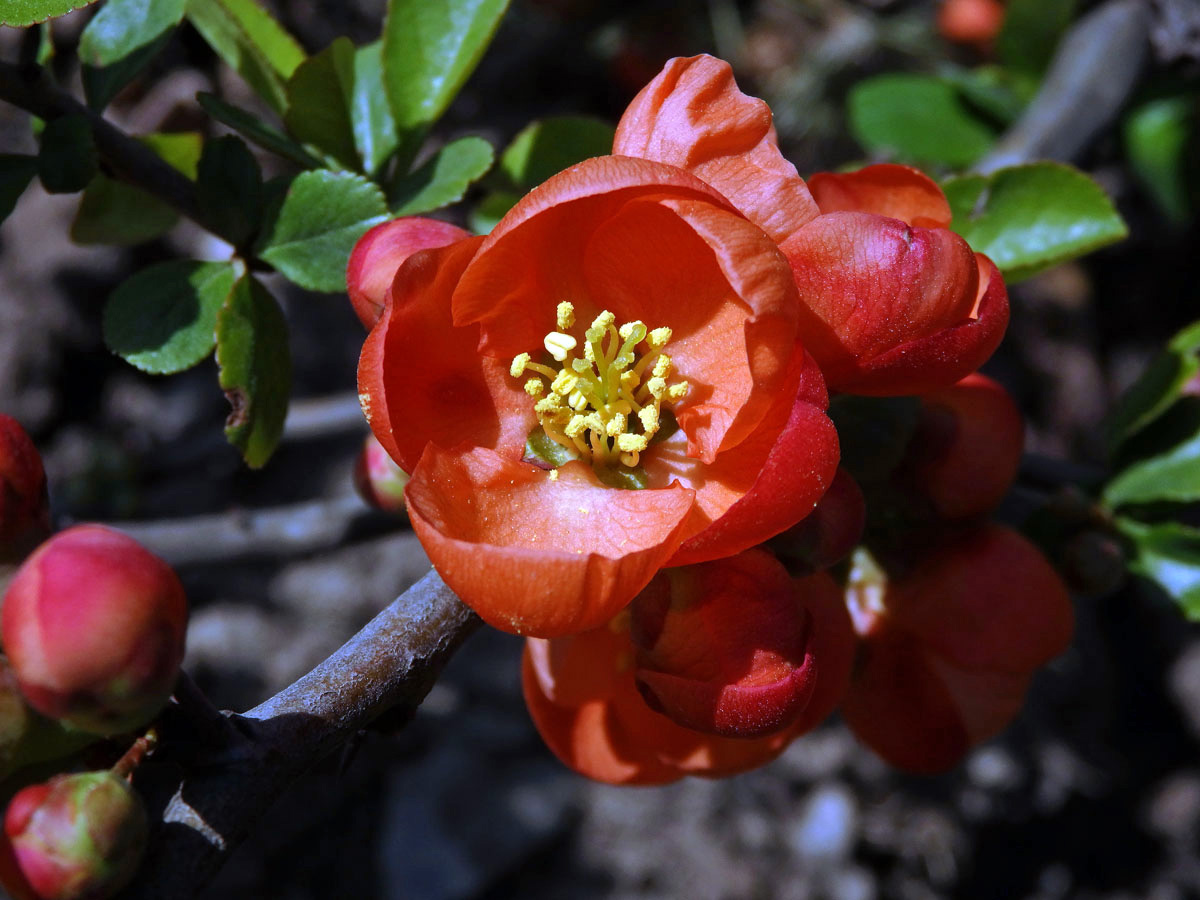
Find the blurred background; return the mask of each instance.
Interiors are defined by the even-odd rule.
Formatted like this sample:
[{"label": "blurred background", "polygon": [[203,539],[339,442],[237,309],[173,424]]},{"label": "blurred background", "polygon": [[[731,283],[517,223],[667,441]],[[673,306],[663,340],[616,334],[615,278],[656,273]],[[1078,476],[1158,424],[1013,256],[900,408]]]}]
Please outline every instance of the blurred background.
[{"label": "blurred background", "polygon": [[[493,898],[913,898],[1184,898],[1200,895],[1200,633],[1153,590],[1104,578],[1105,559],[1074,548],[1078,627],[1073,648],[1038,676],[1024,712],[1009,730],[940,778],[899,775],[857,744],[836,717],[764,769],[720,782],[691,779],[669,787],[629,789],[592,784],[568,772],[545,750],[526,716],[519,689],[519,640],[486,629],[470,638],[411,723],[384,723],[309,775],[275,807],[206,893],[211,898],[458,900]],[[154,242],[127,249],[74,245],[68,238],[77,198],[46,195],[35,182],[0,230],[0,409],[22,421],[44,452],[57,520],[132,521],[152,538],[165,520],[212,516],[213,543],[175,551],[193,609],[185,667],[220,708],[247,709],[310,669],[426,570],[428,563],[402,519],[369,513],[352,498],[350,471],[366,432],[355,402],[355,370],[364,332],[343,295],[307,294],[275,275],[270,286],[286,307],[295,363],[293,411],[283,446],[263,471],[250,472],[220,435],[227,409],[211,359],[187,373],[159,379],[139,373],[103,348],[102,303],[117,283],[151,262],[179,257],[220,258],[228,249],[187,222]],[[743,90],[769,100],[784,152],[804,174],[873,160],[845,111],[854,85],[882,72],[956,73],[990,60],[988,41],[952,42],[938,29],[938,4],[921,0],[514,0],[496,40],[434,136],[443,140],[479,133],[501,149],[531,118],[583,113],[614,122],[633,95],[671,56],[710,52],[731,60]],[[1103,422],[1113,403],[1167,339],[1200,311],[1200,239],[1185,170],[1175,192],[1147,178],[1130,141],[1128,119],[1114,118],[1073,160],[1105,186],[1130,226],[1130,239],[1013,287],[1010,334],[985,370],[1012,390],[1028,417],[1029,464],[1009,512],[1016,518],[1069,482],[1104,470]],[[211,128],[193,100],[201,89],[262,110],[249,90],[185,27],[145,74],[122,93],[107,115],[133,133]],[[1196,160],[1195,98],[1200,87],[1200,5],[1191,0],[1150,3],[1149,50],[1122,111],[1165,95],[1191,97],[1183,158]],[[310,52],[344,33],[360,44],[378,36],[384,0],[281,0],[267,4]],[[220,546],[221,524],[273,516],[293,524],[287,539],[261,546]],[[27,115],[0,103],[0,152],[36,152]],[[71,47],[90,12],[55,20],[55,44]],[[0,27],[0,57],[15,60],[22,33]],[[999,112],[984,121],[998,133],[1005,124]]]}]

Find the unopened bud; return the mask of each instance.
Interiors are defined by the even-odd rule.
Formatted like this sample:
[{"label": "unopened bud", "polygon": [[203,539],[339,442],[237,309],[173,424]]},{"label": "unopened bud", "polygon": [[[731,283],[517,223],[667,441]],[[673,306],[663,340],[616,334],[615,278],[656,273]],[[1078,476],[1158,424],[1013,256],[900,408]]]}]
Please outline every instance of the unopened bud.
[{"label": "unopened bud", "polygon": [[41,459],[31,439],[16,420],[0,413],[0,563],[14,563],[19,561],[50,533],[50,527],[46,481]]},{"label": "unopened bud", "polygon": [[35,709],[79,729],[101,735],[130,731],[150,721],[169,697],[183,654],[187,609],[183,589],[170,566],[124,534],[99,525],[81,525],[62,532],[39,547],[19,569],[7,589],[1,619],[3,643],[23,694]]},{"label": "unopened bud", "polygon": [[358,492],[367,503],[376,508],[387,512],[402,513],[406,511],[404,492],[410,476],[396,463],[373,435],[369,435],[357,459],[354,470],[354,483]]},{"label": "unopened bud", "polygon": [[845,469],[839,468],[832,483],[813,511],[796,525],[771,540],[770,547],[782,561],[795,571],[805,573],[821,571],[832,566],[847,556],[861,539],[866,520],[866,507],[862,493],[858,485]]},{"label": "unopened bud", "polygon": [[124,780],[108,771],[56,776],[47,782],[25,788],[14,796],[5,815],[5,832],[22,875],[42,900],[104,900],[113,896],[131,880],[144,853],[148,829],[147,816],[141,801]]}]

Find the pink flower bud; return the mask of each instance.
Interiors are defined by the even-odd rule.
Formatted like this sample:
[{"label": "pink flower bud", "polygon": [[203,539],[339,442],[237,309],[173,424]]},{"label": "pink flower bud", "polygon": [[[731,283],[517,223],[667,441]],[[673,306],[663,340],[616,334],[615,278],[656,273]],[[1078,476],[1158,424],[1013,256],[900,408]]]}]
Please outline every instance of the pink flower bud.
[{"label": "pink flower bud", "polygon": [[46,480],[40,456],[28,435],[16,421],[0,413],[0,563],[18,562],[34,547],[49,534],[50,528]]},{"label": "pink flower bud", "polygon": [[354,483],[358,492],[368,504],[383,511],[397,513],[406,513],[404,491],[410,476],[396,463],[373,435],[368,435],[363,448],[356,461],[354,472]]},{"label": "pink flower bud", "polygon": [[146,813],[140,799],[124,780],[107,771],[57,776],[45,783],[28,787],[14,795],[5,815],[5,831],[20,870],[38,897],[48,900],[102,900],[113,896],[131,880],[144,852],[148,828]]},{"label": "pink flower bud", "polygon": [[5,596],[1,619],[3,642],[25,698],[38,711],[90,733],[112,734],[137,728],[153,718],[169,696],[183,655],[187,609],[183,589],[170,567],[129,537],[100,525],[82,525],[63,531],[38,548],[16,573]]},{"label": "pink flower bud", "polygon": [[797,571],[817,572],[829,568],[847,556],[861,539],[866,521],[866,507],[863,495],[858,485],[845,469],[839,468],[832,483],[811,514],[770,542],[770,547],[780,559]]},{"label": "pink flower bud", "polygon": [[804,599],[782,565],[765,551],[749,550],[736,556],[707,563],[665,570],[631,604],[631,635],[637,651],[635,663],[637,683],[649,705],[686,728],[727,737],[762,737],[779,731],[797,720],[813,694],[817,668],[809,650],[811,621]]}]

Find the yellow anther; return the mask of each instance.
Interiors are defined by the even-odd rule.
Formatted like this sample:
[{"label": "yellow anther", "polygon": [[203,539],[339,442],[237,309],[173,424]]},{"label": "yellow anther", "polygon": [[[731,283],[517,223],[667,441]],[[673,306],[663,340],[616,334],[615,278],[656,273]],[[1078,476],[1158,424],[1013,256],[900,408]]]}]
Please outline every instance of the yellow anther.
[{"label": "yellow anther", "polygon": [[618,436],[616,439],[616,444],[618,449],[624,452],[637,452],[644,451],[648,445],[648,439],[643,435],[626,433]]},{"label": "yellow anther", "polygon": [[687,381],[681,381],[669,387],[667,391],[667,399],[673,402],[677,402],[683,399],[686,395],[689,389],[689,385]]},{"label": "yellow anther", "polygon": [[660,425],[659,409],[655,406],[646,406],[639,411],[638,417],[643,427],[644,433],[651,435],[657,433]]},{"label": "yellow anther", "polygon": [[556,310],[556,322],[557,328],[561,331],[571,328],[574,324],[575,320],[574,307],[572,303],[565,301],[558,304]]},{"label": "yellow anther", "polygon": [[619,382],[622,389],[631,392],[637,387],[640,381],[639,376],[634,372],[628,371],[621,374]]},{"label": "yellow anther", "polygon": [[624,324],[619,328],[618,333],[622,340],[629,341],[633,336],[633,343],[639,342],[645,337],[646,331],[646,326],[639,320]]},{"label": "yellow anther", "polygon": [[557,374],[551,385],[551,389],[556,393],[566,396],[575,390],[580,380],[577,376],[563,369]]},{"label": "yellow anther", "polygon": [[562,409],[563,405],[561,396],[553,393],[540,400],[535,404],[535,412],[542,414],[553,414]]},{"label": "yellow anther", "polygon": [[668,327],[662,327],[651,330],[647,337],[646,341],[652,349],[659,350],[669,342],[672,336],[672,329]]},{"label": "yellow anther", "polygon": [[578,342],[574,337],[560,332],[551,332],[544,338],[544,346],[557,362],[564,362],[572,350],[576,348]]},{"label": "yellow anther", "polygon": [[617,437],[625,432],[627,427],[627,416],[620,414],[616,414],[608,422],[605,428],[606,434],[610,437]]},{"label": "yellow anther", "polygon": [[597,331],[603,334],[611,326],[615,323],[615,314],[610,311],[606,310],[600,313],[593,321],[589,331]]},{"label": "yellow anther", "polygon": [[640,460],[640,454],[637,452],[631,452],[629,453],[622,453],[619,458],[623,465],[632,468],[637,466]]},{"label": "yellow anther", "polygon": [[577,411],[582,411],[588,407],[589,403],[588,397],[582,391],[576,390],[570,394],[567,402],[569,406]]},{"label": "yellow anther", "polygon": [[652,372],[653,377],[666,379],[672,370],[672,361],[670,357],[666,355],[660,355],[655,362]]},{"label": "yellow anther", "polygon": [[548,474],[549,480],[554,481],[558,480],[559,474],[558,469],[551,469]]},{"label": "yellow anther", "polygon": [[665,379],[661,377],[653,377],[646,382],[646,387],[650,394],[657,400],[661,400],[666,393],[667,387]]},{"label": "yellow anther", "polygon": [[581,415],[574,415],[564,429],[564,433],[569,437],[575,438],[583,435],[588,426],[586,417]]},{"label": "yellow anther", "polygon": [[545,392],[545,386],[543,381],[539,378],[535,377],[530,377],[524,384],[524,389],[526,393],[532,397],[539,397]]},{"label": "yellow anther", "polygon": [[529,353],[523,352],[514,357],[510,369],[510,375],[513,377],[520,377],[524,372],[531,359]]}]

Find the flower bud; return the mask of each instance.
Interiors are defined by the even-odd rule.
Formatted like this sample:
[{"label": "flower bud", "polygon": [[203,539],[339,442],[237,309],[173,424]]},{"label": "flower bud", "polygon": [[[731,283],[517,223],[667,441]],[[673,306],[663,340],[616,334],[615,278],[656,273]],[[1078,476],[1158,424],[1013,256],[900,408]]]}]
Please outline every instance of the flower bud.
[{"label": "flower bud", "polygon": [[894,766],[912,771],[933,773],[953,766],[970,748],[1002,731],[1018,713],[1033,672],[1066,649],[1073,631],[1073,612],[1068,594],[1054,570],[1033,545],[1009,529],[989,524],[919,559],[909,572],[895,580],[857,556],[846,597],[864,645],[841,711],[857,737]]},{"label": "flower bud", "polygon": [[943,37],[953,42],[974,45],[981,50],[986,50],[992,43],[1004,22],[1005,8],[999,0],[945,0],[937,15],[937,28]]},{"label": "flower bud", "polygon": [[947,519],[971,518],[989,512],[999,504],[1015,479],[1023,450],[1024,428],[1022,417],[1014,401],[1000,384],[985,376],[975,373],[948,387],[923,395],[917,430],[910,445],[908,456],[918,490],[929,498],[938,514]]},{"label": "flower bud", "polygon": [[129,537],[100,525],[80,525],[59,533],[36,550],[16,573],[6,592],[1,619],[3,642],[23,694],[35,709],[79,729],[96,734],[112,734],[137,728],[153,718],[169,696],[183,655],[187,610],[183,589],[170,567]]},{"label": "flower bud", "polygon": [[404,494],[410,476],[391,458],[373,434],[368,436],[356,462],[353,475],[355,487],[362,498],[373,507],[387,512],[406,513]]},{"label": "flower bud", "polygon": [[131,880],[144,853],[148,829],[147,816],[141,801],[125,781],[108,771],[56,776],[45,783],[27,787],[14,796],[5,815],[5,831],[20,870],[38,897],[48,900],[102,900],[113,896]]},{"label": "flower bud", "polygon": [[369,230],[356,244],[348,261],[347,276],[348,293],[355,312],[366,328],[371,328],[381,315],[386,297],[396,273],[407,258],[418,251],[443,247],[470,235],[462,229],[442,221],[419,217],[405,217],[382,223]]},{"label": "flower bud", "polygon": [[751,549],[736,556],[707,563],[665,570],[634,600],[630,608],[637,683],[649,705],[686,728],[727,737],[760,737],[777,732],[796,721],[809,701],[815,687],[816,664],[809,651],[811,619],[801,595],[781,564],[766,552]]},{"label": "flower bud", "polygon": [[779,559],[795,571],[816,572],[829,568],[847,556],[861,539],[866,520],[866,507],[863,495],[858,485],[845,469],[839,468],[831,485],[811,514],[796,525],[779,535],[770,542],[770,547]]},{"label": "flower bud", "polygon": [[29,436],[15,420],[0,413],[0,563],[17,563],[50,533],[49,512],[46,481],[41,459]]}]

